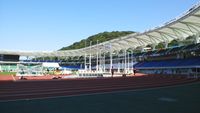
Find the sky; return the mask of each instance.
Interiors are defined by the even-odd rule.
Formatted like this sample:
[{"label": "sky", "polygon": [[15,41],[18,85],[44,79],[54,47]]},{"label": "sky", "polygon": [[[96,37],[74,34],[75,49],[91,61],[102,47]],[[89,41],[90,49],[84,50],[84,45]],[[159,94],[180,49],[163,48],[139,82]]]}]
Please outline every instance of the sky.
[{"label": "sky", "polygon": [[181,14],[186,11],[199,1],[197,0],[0,0],[0,50],[13,50],[36,51],[53,51],[72,44],[76,42],[98,33],[106,31],[131,31],[142,32],[150,28],[158,26],[173,19]]}]

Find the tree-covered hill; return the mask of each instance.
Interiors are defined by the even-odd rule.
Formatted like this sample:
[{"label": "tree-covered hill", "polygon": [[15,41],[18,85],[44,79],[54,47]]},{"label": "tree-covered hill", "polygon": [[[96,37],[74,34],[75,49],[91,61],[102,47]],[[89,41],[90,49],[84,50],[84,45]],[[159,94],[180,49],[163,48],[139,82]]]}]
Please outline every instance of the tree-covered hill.
[{"label": "tree-covered hill", "polygon": [[100,43],[110,40],[124,36],[134,33],[133,31],[113,31],[111,32],[107,32],[99,33],[95,35],[91,36],[86,39],[84,39],[78,42],[76,42],[69,46],[61,48],[60,50],[64,50],[77,49],[84,48],[85,46],[86,43],[86,47],[90,45],[90,41],[92,41],[92,45],[96,44],[98,39],[99,44]]}]

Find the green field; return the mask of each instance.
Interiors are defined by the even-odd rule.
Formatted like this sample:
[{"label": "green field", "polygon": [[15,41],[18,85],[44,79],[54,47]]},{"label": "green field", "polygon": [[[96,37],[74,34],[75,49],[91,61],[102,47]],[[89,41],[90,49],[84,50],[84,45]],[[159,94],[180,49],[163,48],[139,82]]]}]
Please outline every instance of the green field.
[{"label": "green field", "polygon": [[25,100],[5,102],[0,102],[0,113],[200,113],[199,104],[200,106],[200,82],[186,85],[170,87],[135,91],[119,92],[103,94],[86,95],[69,97],[64,97],[47,99]]},{"label": "green field", "polygon": [[0,75],[16,75],[16,72],[0,72]]}]

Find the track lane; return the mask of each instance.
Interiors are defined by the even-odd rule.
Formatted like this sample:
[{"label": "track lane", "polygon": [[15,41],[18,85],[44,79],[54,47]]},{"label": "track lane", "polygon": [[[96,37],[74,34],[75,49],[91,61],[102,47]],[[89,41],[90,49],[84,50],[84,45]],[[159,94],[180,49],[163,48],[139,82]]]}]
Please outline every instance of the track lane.
[{"label": "track lane", "polygon": [[[175,77],[176,78],[160,77],[147,77],[149,78],[127,79],[123,78],[113,79],[106,79],[100,80],[102,79],[90,80],[83,80],[81,84],[77,84],[79,81],[71,81],[70,84],[73,86],[69,86],[69,83],[70,82],[64,81],[59,81],[55,82],[55,81],[48,82],[48,85],[44,87],[38,84],[44,84],[45,82],[22,82],[23,84],[20,83],[20,85],[16,83],[14,84],[16,85],[11,84],[16,87],[10,87],[10,90],[6,92],[7,91],[2,92],[1,87],[0,85],[0,101],[5,100],[27,99],[42,98],[52,97],[59,96],[65,96],[74,95],[85,94],[96,93],[107,92],[118,91],[129,90],[145,88],[160,87],[172,85],[187,83],[196,81],[194,80],[196,79],[191,79]],[[16,88],[19,88],[25,84],[29,84],[24,86],[27,86],[23,88],[26,88],[24,89],[19,90]],[[58,83],[59,85],[55,87],[46,87],[49,85],[55,85],[55,83]],[[68,84],[68,86],[64,87],[58,88],[58,86],[62,86],[66,84]],[[29,89],[25,89],[29,86],[30,84]],[[31,85],[35,85],[32,88]],[[37,85],[33,84],[37,83]],[[9,87],[5,87],[3,88],[7,88]],[[77,85],[74,85],[72,84],[76,84]]]}]

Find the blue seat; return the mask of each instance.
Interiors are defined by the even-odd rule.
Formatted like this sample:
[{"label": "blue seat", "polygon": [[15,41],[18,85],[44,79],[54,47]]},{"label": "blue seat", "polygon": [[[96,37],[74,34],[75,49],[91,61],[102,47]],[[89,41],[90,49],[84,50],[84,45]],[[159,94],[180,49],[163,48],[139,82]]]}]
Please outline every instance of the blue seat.
[{"label": "blue seat", "polygon": [[193,57],[195,58],[183,59],[176,59],[166,60],[156,61],[152,61],[140,62],[134,65],[135,68],[145,68],[149,67],[147,68],[152,67],[172,67],[187,66],[200,66],[200,57]]}]

